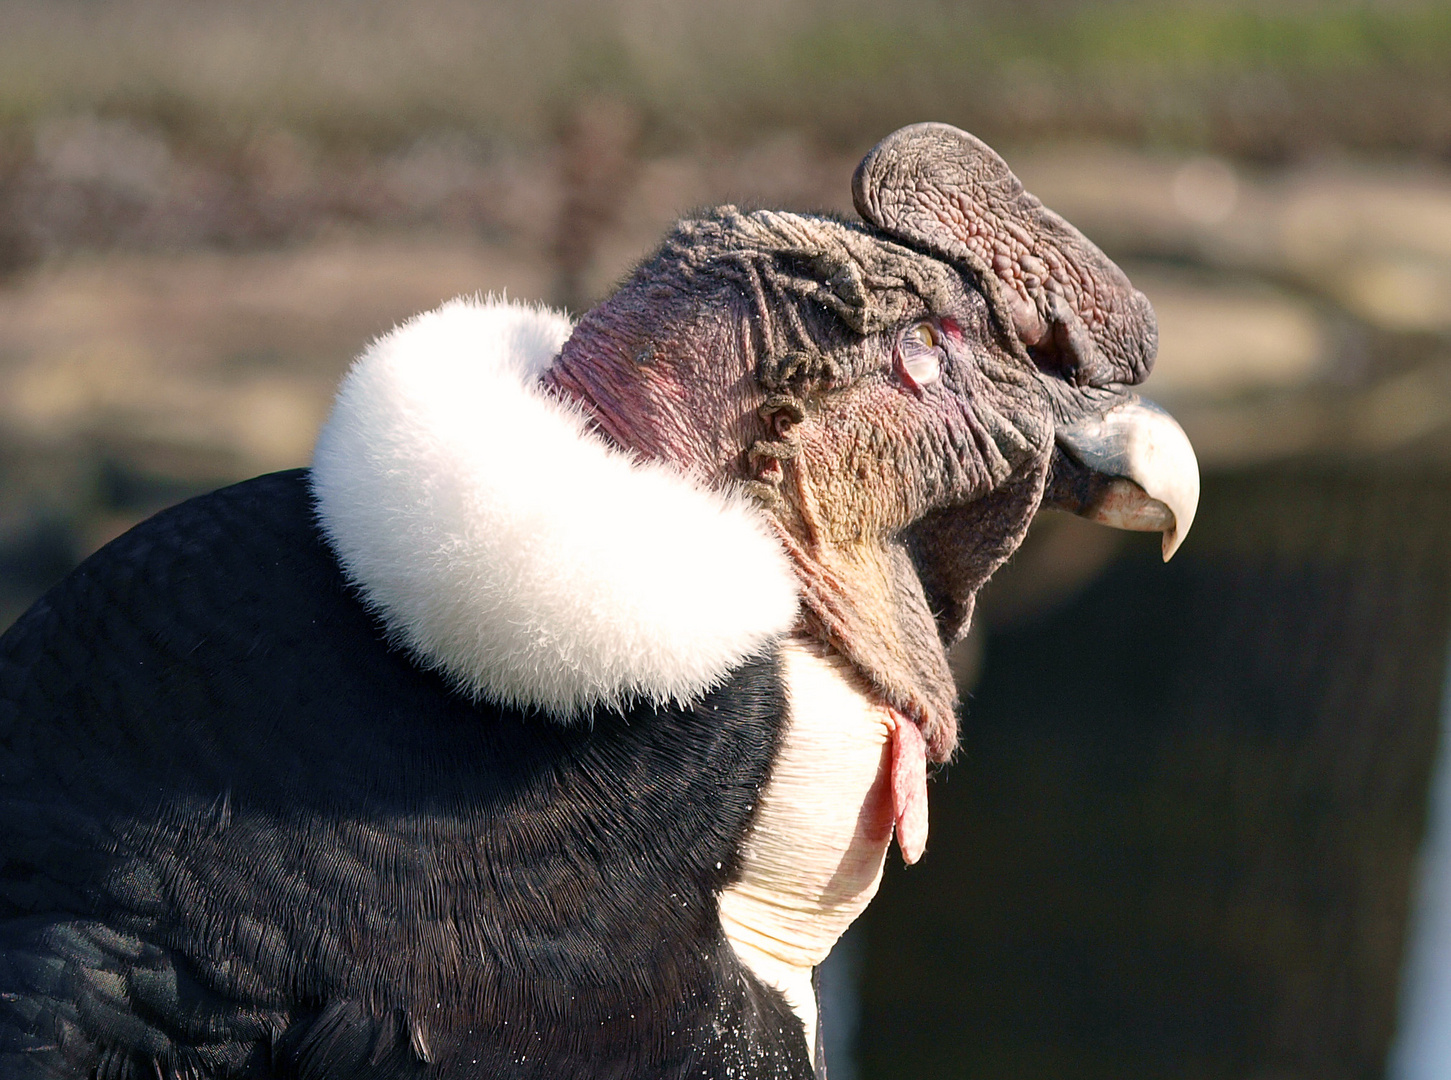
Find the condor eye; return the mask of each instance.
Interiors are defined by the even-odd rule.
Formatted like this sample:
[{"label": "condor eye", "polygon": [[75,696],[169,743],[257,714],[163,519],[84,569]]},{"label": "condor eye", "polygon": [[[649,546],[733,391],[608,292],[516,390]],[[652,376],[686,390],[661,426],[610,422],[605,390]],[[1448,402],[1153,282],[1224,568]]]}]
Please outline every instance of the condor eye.
[{"label": "condor eye", "polygon": [[932,323],[924,321],[915,324],[907,330],[900,341],[898,351],[899,372],[910,385],[919,388],[924,387],[938,380],[941,376],[942,354],[938,332]]}]

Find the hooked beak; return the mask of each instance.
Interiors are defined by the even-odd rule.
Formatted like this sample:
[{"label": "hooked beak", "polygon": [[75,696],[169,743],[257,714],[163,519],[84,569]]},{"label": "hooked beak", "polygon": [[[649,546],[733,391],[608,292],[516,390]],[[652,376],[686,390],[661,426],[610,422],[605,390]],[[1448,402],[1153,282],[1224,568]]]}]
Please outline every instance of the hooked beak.
[{"label": "hooked beak", "polygon": [[1135,397],[1101,415],[1088,417],[1057,431],[1053,467],[1044,503],[1123,530],[1161,532],[1163,557],[1166,563],[1182,543],[1194,519],[1201,487],[1196,455],[1182,428],[1167,412],[1151,401]]}]

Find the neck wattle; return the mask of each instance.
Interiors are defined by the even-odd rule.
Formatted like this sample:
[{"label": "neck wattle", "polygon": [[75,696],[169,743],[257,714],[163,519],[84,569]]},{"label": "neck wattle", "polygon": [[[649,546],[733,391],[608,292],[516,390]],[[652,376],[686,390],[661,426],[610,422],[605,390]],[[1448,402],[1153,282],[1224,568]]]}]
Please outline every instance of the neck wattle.
[{"label": "neck wattle", "polygon": [[887,705],[916,722],[924,737],[929,759],[938,763],[949,759],[957,744],[957,691],[937,629],[908,554],[896,544],[844,546],[803,543],[782,525],[777,532],[795,570],[801,590],[803,628],[847,659]]}]

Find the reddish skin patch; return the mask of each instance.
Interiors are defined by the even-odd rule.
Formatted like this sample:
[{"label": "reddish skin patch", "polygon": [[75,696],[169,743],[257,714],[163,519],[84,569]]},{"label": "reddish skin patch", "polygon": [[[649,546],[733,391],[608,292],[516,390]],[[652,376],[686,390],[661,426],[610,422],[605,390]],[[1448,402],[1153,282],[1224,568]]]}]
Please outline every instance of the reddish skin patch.
[{"label": "reddish skin patch", "polygon": [[892,741],[891,783],[897,842],[905,863],[911,865],[918,861],[924,852],[928,836],[929,823],[926,767],[927,747],[923,734],[918,724],[893,711],[894,726]]}]

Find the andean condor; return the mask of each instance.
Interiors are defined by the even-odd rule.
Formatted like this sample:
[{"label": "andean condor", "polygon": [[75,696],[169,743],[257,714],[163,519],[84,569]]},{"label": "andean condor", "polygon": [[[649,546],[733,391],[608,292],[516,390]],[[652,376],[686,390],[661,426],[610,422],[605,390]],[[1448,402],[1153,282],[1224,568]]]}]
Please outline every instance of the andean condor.
[{"label": "andean condor", "polygon": [[1101,251],[1024,191],[999,157],[967,133],[930,123],[895,132],[868,154],[852,181],[861,221],[724,207],[681,224],[615,294],[572,327],[560,314],[516,304],[461,300],[410,321],[369,347],[345,381],[310,468],[259,477],[162,512],[93,555],[0,638],[0,1077],[29,1078],[803,1078],[823,1075],[811,973],[875,892],[892,833],[911,862],[927,836],[926,769],[954,751],[957,703],[945,650],[967,627],[976,593],[1045,504],[1164,534],[1166,557],[1189,528],[1199,489],[1192,451],[1174,421],[1130,392],[1148,375],[1157,342],[1151,307]]}]

